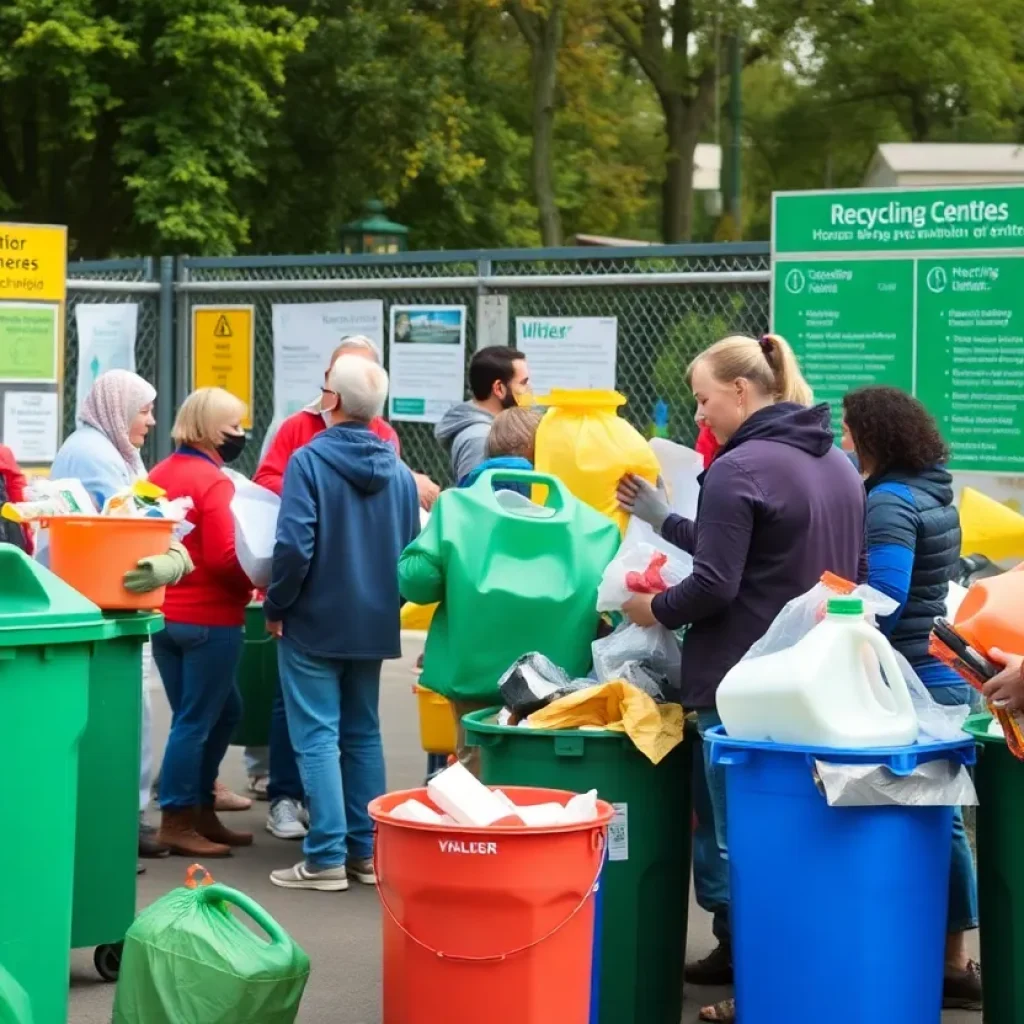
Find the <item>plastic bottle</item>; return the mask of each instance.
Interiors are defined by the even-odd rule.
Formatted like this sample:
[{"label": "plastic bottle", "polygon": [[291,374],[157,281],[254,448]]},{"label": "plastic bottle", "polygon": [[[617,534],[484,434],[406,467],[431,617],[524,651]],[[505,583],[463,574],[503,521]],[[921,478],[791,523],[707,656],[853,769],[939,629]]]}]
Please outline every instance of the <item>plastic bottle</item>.
[{"label": "plastic bottle", "polygon": [[1007,653],[1024,654],[1024,576],[1023,563],[1010,572],[976,580],[972,583],[957,610],[954,625],[958,633],[976,650],[983,655],[995,647]]},{"label": "plastic bottle", "polygon": [[724,677],[717,694],[717,708],[728,734],[734,738],[838,749],[856,749],[908,745],[917,741],[918,721],[905,680],[886,637],[865,620],[863,603],[859,598],[839,597],[828,600],[826,617],[789,649],[741,661]]}]

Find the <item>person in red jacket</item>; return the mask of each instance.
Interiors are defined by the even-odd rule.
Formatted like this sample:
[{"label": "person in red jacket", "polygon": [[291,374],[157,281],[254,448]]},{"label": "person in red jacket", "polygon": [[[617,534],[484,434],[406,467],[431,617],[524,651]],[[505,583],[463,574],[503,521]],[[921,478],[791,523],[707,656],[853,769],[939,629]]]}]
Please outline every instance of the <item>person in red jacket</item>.
[{"label": "person in red jacket", "polygon": [[167,591],[163,609],[165,629],[153,636],[153,653],[173,714],[160,777],[159,800],[163,816],[158,839],[173,852],[184,856],[217,857],[230,855],[231,847],[251,845],[252,834],[229,830],[219,820],[214,810],[216,774],[243,711],[236,676],[242,652],[245,610],[253,588],[235,555],[234,523],[230,507],[235,487],[220,468],[240,455],[247,438],[240,424],[247,408],[238,398],[219,388],[199,388],[181,405],[172,433],[177,446],[175,452],[152,469],[148,480],[165,490],[169,499],[188,498],[194,503],[186,518],[192,529],[183,539],[195,569]]},{"label": "person in red jacket", "polygon": [[[254,482],[280,495],[283,487],[284,473],[292,453],[302,447],[325,429],[327,411],[323,409],[323,393],[326,388],[321,388],[321,397],[287,418],[277,428],[273,424],[264,439],[259,466],[253,478]],[[361,335],[345,337],[331,355],[324,377],[325,387],[330,369],[342,354],[358,355],[381,364],[379,354],[372,341]],[[439,488],[429,477],[413,472],[421,507],[428,511],[439,495]],[[378,415],[370,422],[370,429],[377,436],[392,445],[401,457],[401,447],[399,438],[393,427]]]},{"label": "person in red jacket", "polygon": [[[8,447],[0,444],[0,506],[6,502],[21,502],[26,500],[25,490],[27,481],[19,466],[12,450]],[[32,536],[29,526],[0,519],[0,543],[4,542],[14,544],[30,555],[33,550]]]}]

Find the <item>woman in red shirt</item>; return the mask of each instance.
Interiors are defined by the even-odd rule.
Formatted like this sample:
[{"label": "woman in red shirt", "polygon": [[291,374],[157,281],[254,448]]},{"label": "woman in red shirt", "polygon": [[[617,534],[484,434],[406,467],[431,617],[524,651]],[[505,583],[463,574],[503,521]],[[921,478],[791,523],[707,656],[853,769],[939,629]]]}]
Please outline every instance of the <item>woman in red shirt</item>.
[{"label": "woman in red shirt", "polygon": [[[19,466],[12,450],[8,447],[0,444],[0,505],[8,501],[13,503],[25,501],[26,479]],[[33,547],[30,528],[7,520],[0,519],[0,543],[5,542],[19,547],[28,554],[32,554]]]},{"label": "woman in red shirt", "polygon": [[202,388],[190,395],[181,406],[172,433],[177,450],[151,470],[149,480],[166,490],[169,499],[188,497],[194,504],[186,519],[194,527],[183,541],[195,565],[194,571],[168,590],[164,605],[165,629],[153,637],[153,652],[173,713],[160,779],[159,802],[163,813],[159,840],[177,854],[202,857],[228,856],[231,847],[251,845],[252,834],[228,830],[214,811],[214,789],[218,770],[243,709],[236,678],[243,645],[244,614],[253,588],[235,556],[234,525],[230,505],[235,487],[220,468],[240,455],[247,438],[240,424],[247,409],[238,398],[219,388]]}]

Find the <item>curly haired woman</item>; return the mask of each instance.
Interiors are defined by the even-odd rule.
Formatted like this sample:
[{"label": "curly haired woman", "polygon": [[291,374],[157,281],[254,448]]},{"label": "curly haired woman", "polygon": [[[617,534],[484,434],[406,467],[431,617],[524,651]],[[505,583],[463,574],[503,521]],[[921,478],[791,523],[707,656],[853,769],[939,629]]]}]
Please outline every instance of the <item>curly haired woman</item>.
[{"label": "curly haired woman", "polygon": [[[975,705],[975,692],[955,672],[928,654],[929,635],[935,618],[944,615],[949,583],[956,578],[961,542],[959,515],[953,503],[952,477],[944,465],[949,453],[935,422],[921,402],[895,387],[873,386],[853,391],[843,399],[843,447],[856,453],[867,491],[866,540],[869,584],[894,599],[900,607],[878,624],[896,650],[905,656],[938,703]],[[978,926],[977,887],[974,862],[958,808],[954,824],[944,999],[946,1008],[981,1009],[981,988],[979,966],[968,959],[964,933]]]}]

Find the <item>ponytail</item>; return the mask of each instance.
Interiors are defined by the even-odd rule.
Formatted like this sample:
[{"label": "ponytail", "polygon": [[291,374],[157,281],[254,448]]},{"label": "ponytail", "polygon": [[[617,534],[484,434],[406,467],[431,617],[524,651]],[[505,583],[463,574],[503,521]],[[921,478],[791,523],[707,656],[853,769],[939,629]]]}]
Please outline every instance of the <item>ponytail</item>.
[{"label": "ponytail", "polygon": [[716,380],[723,382],[744,378],[756,384],[776,401],[791,402],[810,407],[813,403],[813,393],[802,374],[790,345],[780,335],[765,335],[759,340],[740,335],[733,335],[716,342],[692,361],[686,374],[690,377],[697,362],[706,362]]}]

